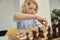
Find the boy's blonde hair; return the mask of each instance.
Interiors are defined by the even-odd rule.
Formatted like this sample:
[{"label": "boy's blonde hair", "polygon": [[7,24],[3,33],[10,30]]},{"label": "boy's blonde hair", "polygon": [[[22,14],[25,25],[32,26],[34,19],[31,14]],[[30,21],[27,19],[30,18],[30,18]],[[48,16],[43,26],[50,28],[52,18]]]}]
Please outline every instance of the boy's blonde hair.
[{"label": "boy's blonde hair", "polygon": [[30,3],[34,3],[36,6],[36,12],[37,14],[38,6],[35,0],[25,0],[23,5],[22,6],[22,13],[26,13],[26,5],[27,7]]}]

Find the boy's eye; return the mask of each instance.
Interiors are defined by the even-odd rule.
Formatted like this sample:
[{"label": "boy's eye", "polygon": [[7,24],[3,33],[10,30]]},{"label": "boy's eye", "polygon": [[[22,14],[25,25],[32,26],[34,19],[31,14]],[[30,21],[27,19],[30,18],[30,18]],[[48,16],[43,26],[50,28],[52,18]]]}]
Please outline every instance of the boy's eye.
[{"label": "boy's eye", "polygon": [[[32,9],[34,8],[30,8],[28,9]],[[36,10],[35,8],[34,10]]]}]

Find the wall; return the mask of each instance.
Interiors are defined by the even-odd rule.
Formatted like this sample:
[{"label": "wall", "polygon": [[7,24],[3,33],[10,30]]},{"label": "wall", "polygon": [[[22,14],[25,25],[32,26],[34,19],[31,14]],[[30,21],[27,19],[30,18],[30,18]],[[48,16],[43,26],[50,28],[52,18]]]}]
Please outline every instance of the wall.
[{"label": "wall", "polygon": [[[13,15],[17,13],[15,12],[19,13],[17,12],[21,12],[20,8],[21,10],[21,6],[24,0],[0,0],[0,30],[8,30],[10,28],[16,27],[16,24],[13,20]],[[50,11],[49,6],[49,0],[38,0],[37,2],[39,6],[39,10],[37,15],[43,17],[47,19],[50,25],[50,13],[49,9]]]},{"label": "wall", "polygon": [[15,13],[21,11],[19,10],[20,8],[19,4],[20,6],[19,1],[20,0],[0,0],[0,30],[6,30],[13,27],[16,27],[16,24],[13,20],[13,16]]},{"label": "wall", "polygon": [[50,6],[50,10],[56,9],[60,9],[60,0],[49,0]]},{"label": "wall", "polygon": [[[39,6],[39,10],[37,15],[43,17],[47,19],[48,23],[48,25],[51,25],[50,14],[49,4],[49,0],[36,0],[36,2],[37,2]],[[21,11],[21,5],[23,4],[24,0],[20,0],[20,13]]]},{"label": "wall", "polygon": [[[60,0],[49,0],[50,12],[51,14],[52,12],[51,11],[54,9],[60,9]],[[58,24],[58,22],[55,23]]]}]

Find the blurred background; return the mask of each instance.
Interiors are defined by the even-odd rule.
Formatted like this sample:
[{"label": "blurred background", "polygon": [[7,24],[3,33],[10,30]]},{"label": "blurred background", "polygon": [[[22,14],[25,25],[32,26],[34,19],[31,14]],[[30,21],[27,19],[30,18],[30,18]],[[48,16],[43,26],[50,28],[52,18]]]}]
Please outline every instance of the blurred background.
[{"label": "blurred background", "polygon": [[[21,13],[21,6],[24,0],[0,0],[0,30],[8,30],[9,28],[16,27],[16,22],[14,22],[13,17],[16,13]],[[51,25],[50,14],[49,4],[49,0],[36,0],[39,6],[39,10],[37,15],[43,17],[47,19],[48,23],[48,25]]]}]

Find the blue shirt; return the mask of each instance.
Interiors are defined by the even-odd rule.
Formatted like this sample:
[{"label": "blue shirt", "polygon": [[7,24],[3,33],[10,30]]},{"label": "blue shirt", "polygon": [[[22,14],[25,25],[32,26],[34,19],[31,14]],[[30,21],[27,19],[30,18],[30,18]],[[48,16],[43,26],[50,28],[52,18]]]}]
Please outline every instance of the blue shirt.
[{"label": "blue shirt", "polygon": [[33,28],[37,26],[38,27],[42,27],[42,25],[38,20],[34,19],[30,19],[28,20],[21,20],[17,22],[17,28],[20,29],[29,28]]}]

